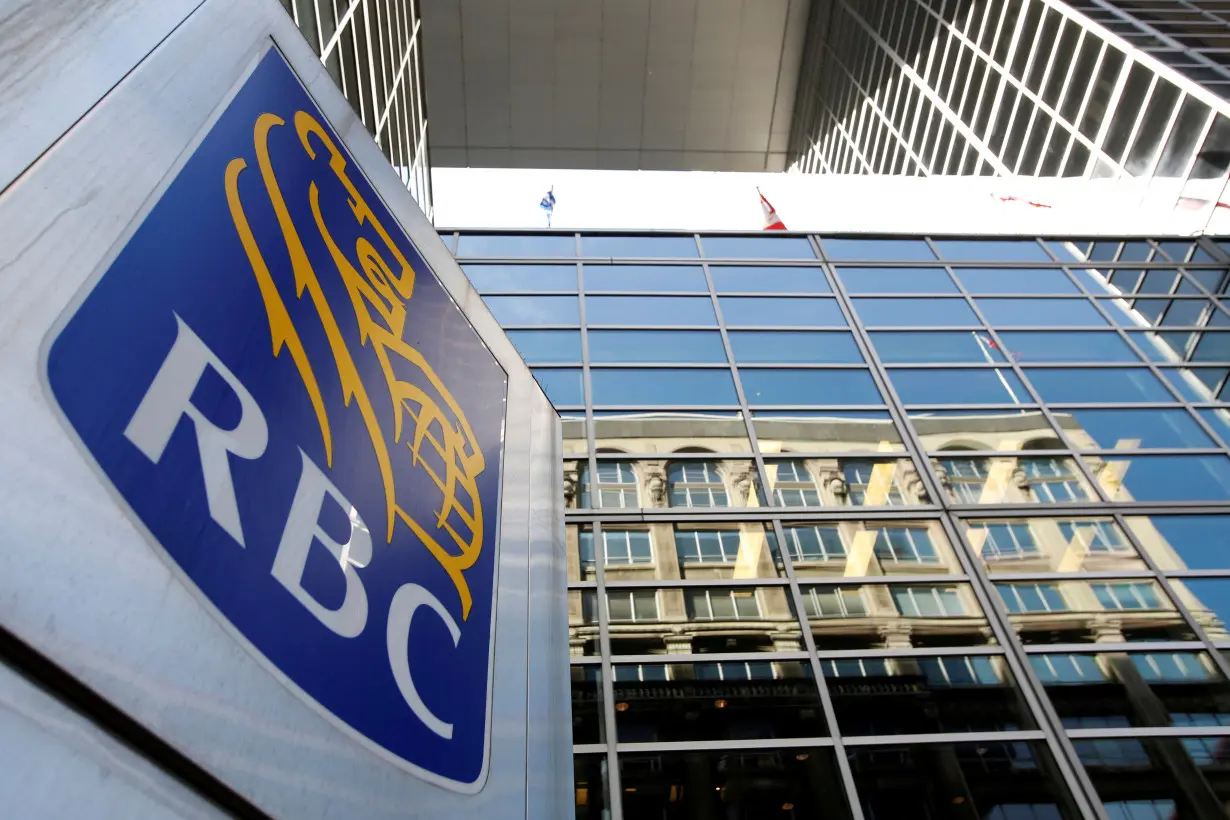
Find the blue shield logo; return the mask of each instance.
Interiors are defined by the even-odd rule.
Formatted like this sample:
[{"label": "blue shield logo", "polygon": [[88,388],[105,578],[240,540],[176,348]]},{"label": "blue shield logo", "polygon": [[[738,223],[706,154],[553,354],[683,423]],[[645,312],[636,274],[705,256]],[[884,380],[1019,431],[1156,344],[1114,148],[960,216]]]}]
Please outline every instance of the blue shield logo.
[{"label": "blue shield logo", "polygon": [[47,338],[45,372],[50,393],[79,442],[170,565],[237,640],[301,698],[382,756],[432,783],[468,793],[481,789],[487,769],[506,374],[434,276],[281,56],[270,49],[125,245]]}]

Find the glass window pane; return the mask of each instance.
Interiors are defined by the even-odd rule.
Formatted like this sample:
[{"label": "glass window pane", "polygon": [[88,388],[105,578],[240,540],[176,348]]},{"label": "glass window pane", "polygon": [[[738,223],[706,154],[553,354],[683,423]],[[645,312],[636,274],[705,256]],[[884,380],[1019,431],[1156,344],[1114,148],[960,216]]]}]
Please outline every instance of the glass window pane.
[{"label": "glass window pane", "polygon": [[677,331],[671,330],[651,331],[591,330],[587,334],[591,361],[598,363],[627,362],[677,362],[724,363],[727,359],[719,331]]},{"label": "glass window pane", "polygon": [[584,401],[580,368],[554,368],[552,369],[537,369],[533,371],[534,376],[553,405],[558,407],[584,405]]},{"label": "glass window pane", "polygon": [[996,585],[1014,629],[1026,645],[1047,645],[1059,643],[1152,642],[1160,640],[1192,640],[1195,636],[1154,580],[1113,579],[1093,581],[1058,580],[1042,582],[1001,583]]},{"label": "glass window pane", "polygon": [[[606,588],[612,623],[638,623],[637,629],[623,628],[611,631],[612,655],[675,654],[706,654],[716,652],[775,652],[773,637],[782,634],[779,630],[797,629],[790,589],[785,586],[699,586],[671,587],[619,586],[613,582]],[[738,636],[734,642],[727,642],[722,632]],[[680,625],[693,625],[681,630]]]},{"label": "glass window pane", "polygon": [[769,494],[778,506],[897,506],[927,503],[924,490],[917,480],[911,460],[858,457],[833,459],[766,459],[766,465],[771,483]]},{"label": "glass window pane", "polygon": [[[1034,722],[1003,657],[947,655],[935,657],[910,657],[885,659],[883,663],[867,667],[859,677],[851,672],[848,683],[843,675],[834,679],[832,701],[837,722],[843,734],[858,736],[990,731],[1011,731],[1034,727]],[[868,697],[873,690],[878,695]]]},{"label": "glass window pane", "polygon": [[1216,446],[1186,411],[1177,409],[1169,410],[1121,409],[1117,410],[1080,410],[1055,413],[1060,426],[1067,430],[1069,438],[1078,449],[1108,449],[1129,450],[1141,448],[1204,448]]},{"label": "glass window pane", "polygon": [[591,372],[594,405],[631,406],[716,405],[737,403],[730,371],[723,369],[621,369],[595,368]]},{"label": "glass window pane", "polygon": [[1084,654],[1066,653],[1032,655],[1030,661],[1057,713],[1069,729],[1083,728],[1182,725],[1192,713],[1213,715],[1230,714],[1230,684],[1218,673],[1205,652],[1143,652]]},{"label": "glass window pane", "polygon": [[836,404],[844,405],[881,404],[882,399],[869,373],[864,370],[800,370],[740,368],[740,376],[749,405],[813,405]]},{"label": "glass window pane", "polygon": [[980,326],[980,322],[967,303],[962,299],[941,298],[933,299],[887,298],[854,298],[852,302],[863,323],[869,326]]},{"label": "glass window pane", "polygon": [[[789,555],[796,575],[812,580],[842,580],[849,577],[918,574],[962,574],[962,569],[938,521],[895,521],[890,522],[860,521],[820,523],[786,521],[783,525],[784,551]],[[790,470],[791,461],[766,462],[774,502],[781,506],[818,506],[802,504],[782,503],[797,499],[798,488],[818,485],[807,478],[819,472],[811,460],[805,460],[807,471],[801,474],[803,481],[798,481],[799,474]]]},{"label": "glass window pane", "polygon": [[1222,386],[1228,371],[1224,368],[1161,368],[1162,372],[1172,386],[1176,388],[1183,397],[1190,401],[1203,402],[1225,401],[1225,391]]},{"label": "glass window pane", "polygon": [[1009,456],[992,458],[979,456],[963,457],[957,451],[932,460],[939,479],[953,504],[986,504],[1019,503],[1054,504],[1094,501],[1097,497],[1071,458],[1056,456],[1019,457]]},{"label": "glass window pane", "polygon": [[[610,814],[609,791],[607,772],[607,763],[605,754],[575,754],[573,758],[575,814],[576,820],[596,820]],[[576,706],[574,698],[574,710]]]},{"label": "glass window pane", "polygon": [[1138,362],[1139,359],[1129,346],[1118,334],[1109,332],[1017,331],[1003,331],[998,335],[1014,360],[1024,363],[1075,362]]},{"label": "glass window pane", "polygon": [[577,362],[581,360],[580,332],[575,330],[507,330],[507,336],[522,357],[529,363]]},{"label": "glass window pane", "polygon": [[1220,455],[1198,456],[1159,456],[1128,458],[1106,458],[1104,466],[1099,458],[1085,457],[1086,462],[1111,501],[1136,501],[1159,502],[1184,501],[1230,501],[1230,460]]},{"label": "glass window pane", "polygon": [[768,266],[758,267],[713,265],[708,268],[717,293],[745,292],[766,293],[830,293],[831,289],[822,269],[818,267],[800,267]]},{"label": "glass window pane", "polygon": [[1162,570],[1187,569],[1230,569],[1230,517],[1177,515],[1173,516],[1136,516],[1127,518],[1127,524],[1156,563]]},{"label": "glass window pane", "polygon": [[1006,358],[995,342],[988,334],[975,331],[877,331],[869,334],[880,360],[885,363],[966,363],[1005,362]]},{"label": "glass window pane", "polygon": [[587,320],[590,324],[657,325],[712,325],[717,324],[710,297],[662,296],[586,296],[585,301]]},{"label": "glass window pane", "polygon": [[1027,390],[1011,370],[994,368],[980,369],[943,370],[939,369],[917,370],[894,368],[888,371],[894,388],[904,404],[1016,404],[1033,402]]},{"label": "glass window pane", "polygon": [[571,234],[545,235],[523,234],[506,235],[474,234],[461,233],[456,257],[501,257],[514,258],[537,257],[575,257],[575,239]]},{"label": "glass window pane", "polygon": [[[847,332],[769,331],[744,331],[732,330],[728,334],[735,360],[740,363],[863,363],[863,358],[852,336]],[[591,356],[593,333],[591,332]]]},{"label": "glass window pane", "polygon": [[634,258],[694,258],[698,256],[695,240],[690,236],[582,235],[581,240],[582,255],[589,257]]},{"label": "glass window pane", "polygon": [[731,297],[720,297],[719,303],[726,324],[732,326],[797,326],[801,327],[846,326],[846,322],[835,300],[823,298]]},{"label": "glass window pane", "polygon": [[935,261],[935,255],[924,240],[882,239],[845,239],[825,238],[820,241],[828,259],[839,261]]},{"label": "glass window pane", "polygon": [[1184,580],[1172,579],[1171,582],[1183,607],[1193,614],[1197,622],[1201,624],[1209,638],[1215,642],[1224,643],[1230,640],[1230,634],[1227,630],[1227,625],[1230,621],[1230,579],[1188,579]]},{"label": "glass window pane", "polygon": [[1079,289],[1062,269],[1018,269],[1000,268],[987,269],[967,268],[955,268],[954,273],[970,293],[977,294],[990,293],[1035,294],[1059,294],[1080,293]]},{"label": "glass window pane", "polygon": [[952,457],[958,457],[961,450],[1006,451],[1034,449],[1054,449],[1062,446],[1049,422],[1038,409],[999,409],[977,410],[972,408],[957,410],[927,410],[911,409],[908,415],[928,452],[955,451]]},{"label": "glass window pane", "polygon": [[577,291],[576,266],[568,265],[464,265],[463,270],[474,286],[481,293],[505,291]]},{"label": "glass window pane", "polygon": [[884,412],[849,410],[808,411],[792,410],[756,410],[752,420],[761,450],[765,454],[788,452],[890,452],[904,449],[901,436],[888,414]]},{"label": "glass window pane", "polygon": [[[619,760],[621,781],[624,788],[622,803],[625,818],[707,818],[723,816],[733,818],[788,817],[791,810],[799,817],[820,817],[844,820],[850,816],[831,749],[798,747],[783,749],[749,749],[713,751],[692,750],[684,752],[620,753]],[[783,804],[792,808],[783,812]]]},{"label": "glass window pane", "polygon": [[1054,326],[1058,327],[1073,326],[1106,326],[1107,322],[1089,301],[1082,299],[1035,299],[1029,298],[1011,299],[981,298],[974,300],[989,323],[996,326]]},{"label": "glass window pane", "polygon": [[1112,518],[1052,518],[1033,517],[1024,519],[966,521],[966,536],[972,550],[991,574],[1004,573],[1033,573],[1091,571],[1134,571],[1148,568]]},{"label": "glass window pane", "polygon": [[[1072,820],[1079,816],[1044,743],[1006,740],[990,740],[973,743],[896,746],[850,747],[847,753],[860,800],[867,818],[922,817],[930,818],[965,817],[989,820]],[[902,814],[903,807],[909,807],[908,814]]]},{"label": "glass window pane", "polygon": [[[784,575],[784,567],[772,530],[759,523],[738,523],[716,522],[711,524],[681,523],[674,525],[673,534],[678,571],[666,561],[660,561],[653,577],[661,579],[677,578],[716,581],[740,578],[772,578]],[[669,525],[651,525],[660,538],[670,531]],[[691,482],[693,490],[700,491],[700,482]]]},{"label": "glass window pane", "polygon": [[728,258],[733,259],[814,259],[815,255],[808,240],[802,237],[738,236],[706,236],[701,239],[705,256],[712,259]]},{"label": "glass window pane", "polygon": [[488,296],[482,299],[491,311],[494,317],[502,326],[531,325],[579,325],[579,306],[577,296]]},{"label": "glass window pane", "polygon": [[815,680],[806,661],[759,662],[716,659],[706,663],[690,663],[615,665],[614,670],[617,736],[620,742],[669,742],[737,740],[826,736],[827,732]]},{"label": "glass window pane", "polygon": [[698,447],[724,453],[749,452],[751,448],[744,423],[738,411],[709,410],[690,412],[674,410],[640,409],[620,411],[595,411],[595,444],[599,453],[606,451],[650,453],[671,453],[684,446]]},{"label": "glass window pane", "polygon": [[1206,408],[1195,410],[1213,430],[1216,435],[1220,437],[1224,444],[1230,444],[1230,412],[1222,408]]},{"label": "glass window pane", "polygon": [[989,262],[1007,261],[1022,262],[1052,262],[1051,258],[1037,242],[1032,240],[935,240],[935,245],[941,258],[952,261]]},{"label": "glass window pane", "polygon": [[1201,333],[1195,347],[1192,357],[1193,361],[1202,362],[1230,362],[1230,333],[1218,332]]},{"label": "glass window pane", "polygon": [[706,293],[708,288],[702,267],[676,265],[670,266],[596,265],[588,264],[582,268],[586,292],[611,291],[640,291],[651,292],[684,291]]},{"label": "glass window pane", "polygon": [[852,294],[897,293],[959,293],[957,288],[944,268],[857,268],[842,267],[837,270],[847,291]]},{"label": "glass window pane", "polygon": [[[1129,738],[1085,739],[1072,741],[1109,816],[1115,820],[1168,820],[1175,818],[1218,817],[1230,801],[1230,787],[1224,778],[1226,737]],[[1213,725],[1225,725],[1219,718]]]},{"label": "glass window pane", "polygon": [[1029,368],[1024,372],[1044,401],[1051,403],[1082,402],[1162,402],[1175,401],[1170,393],[1149,370],[1142,368],[1089,369],[1085,368]]},{"label": "glass window pane", "polygon": [[993,644],[995,641],[969,584],[950,583],[946,584],[876,584],[804,585],[801,589],[803,603],[818,650],[883,647],[883,632],[886,626],[893,628],[894,648],[978,645]]}]

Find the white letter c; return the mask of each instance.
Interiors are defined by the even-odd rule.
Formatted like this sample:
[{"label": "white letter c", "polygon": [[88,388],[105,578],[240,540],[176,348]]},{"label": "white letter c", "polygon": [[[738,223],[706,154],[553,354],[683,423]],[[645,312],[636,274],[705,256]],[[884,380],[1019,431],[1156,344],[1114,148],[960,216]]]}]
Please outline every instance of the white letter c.
[{"label": "white letter c", "polygon": [[461,629],[440,601],[422,586],[415,584],[405,584],[395,593],[390,608],[387,626],[387,649],[394,678],[403,697],[417,717],[434,733],[445,739],[452,739],[453,725],[438,718],[429,710],[417,692],[409,666],[408,653],[408,641],[411,622],[419,607],[426,606],[431,609],[443,620],[449,631],[455,647],[459,642]]}]

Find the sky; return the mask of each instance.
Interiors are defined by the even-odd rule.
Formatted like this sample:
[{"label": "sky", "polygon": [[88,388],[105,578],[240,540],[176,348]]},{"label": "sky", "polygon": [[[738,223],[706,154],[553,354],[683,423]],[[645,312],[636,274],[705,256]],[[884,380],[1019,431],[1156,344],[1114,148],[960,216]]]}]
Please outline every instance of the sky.
[{"label": "sky", "polygon": [[1150,181],[1034,178],[840,176],[779,173],[760,174],[696,172],[437,168],[432,171],[435,224],[441,228],[546,228],[547,219],[538,202],[553,188],[557,202],[551,226],[564,229],[719,230],[761,231],[765,223],[756,187],[772,202],[788,229],[809,231],[1024,233],[1194,233],[1212,217],[1230,220],[1230,210],[1218,208],[1216,213],[1173,209],[1179,192]]}]

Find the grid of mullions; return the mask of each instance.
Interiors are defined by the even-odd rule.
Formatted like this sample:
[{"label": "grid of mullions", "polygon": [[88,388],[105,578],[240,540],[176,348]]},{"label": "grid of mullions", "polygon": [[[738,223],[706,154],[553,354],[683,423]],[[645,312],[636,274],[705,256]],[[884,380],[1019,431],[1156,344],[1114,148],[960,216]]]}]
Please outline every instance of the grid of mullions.
[{"label": "grid of mullions", "polygon": [[1029,0],[995,3],[983,0],[832,0],[827,13],[812,17],[790,147],[794,167],[808,172],[1185,178],[1198,189],[1226,174],[1221,155],[1230,140],[1230,125],[1223,103],[1201,85],[1222,93],[1225,69],[1172,40],[1168,51],[1155,54],[1187,77],[1168,75],[1130,46],[1143,46],[1135,21],[1105,0],[1072,3],[1129,41],[1129,46],[1110,38],[1063,3]]},{"label": "grid of mullions", "polygon": [[[1210,621],[1184,604],[1184,583],[1230,577],[1230,559],[1216,564],[1228,569],[1188,568],[1161,563],[1146,548],[1133,524],[1143,515],[1163,516],[1167,513],[1230,513],[1230,503],[1163,504],[1134,501],[1111,503],[1080,456],[1115,456],[1116,450],[1076,449],[1054,417],[1056,411],[1080,410],[1080,406],[1043,404],[1028,379],[1031,363],[1004,356],[995,362],[910,363],[909,371],[1014,372],[1030,396],[1005,408],[1033,410],[1047,419],[1063,447],[1030,455],[1063,455],[1098,494],[1078,503],[1041,505],[1005,504],[994,506],[956,503],[941,487],[936,474],[925,469],[919,474],[933,503],[874,507],[797,507],[799,495],[767,494],[759,507],[626,509],[639,503],[627,466],[660,453],[599,453],[594,424],[618,406],[585,403],[562,409],[564,415],[585,419],[586,451],[569,457],[580,458],[587,475],[599,477],[591,493],[595,504],[603,491],[616,490],[620,507],[568,510],[569,529],[583,529],[591,543],[605,543],[602,533],[674,524],[681,568],[704,569],[711,565],[694,557],[700,537],[691,533],[706,527],[720,554],[737,551],[730,528],[758,521],[781,547],[773,556],[778,570],[740,579],[694,580],[690,572],[675,580],[630,575],[644,560],[624,562],[618,549],[604,561],[589,561],[589,575],[569,583],[573,594],[589,596],[593,655],[573,657],[573,667],[597,688],[596,704],[599,735],[577,745],[578,764],[603,760],[606,786],[614,796],[624,794],[619,765],[649,755],[666,755],[700,748],[752,753],[758,750],[832,749],[836,774],[850,798],[851,811],[862,817],[857,788],[862,749],[936,748],[961,740],[1041,743],[1054,755],[1054,774],[1074,796],[1080,813],[1091,817],[1097,793],[1080,761],[1092,762],[1090,743],[1111,743],[1116,736],[1113,723],[1075,722],[1058,714],[1045,689],[1058,668],[1089,666],[1090,657],[1108,658],[1120,651],[1141,665],[1204,663],[1220,679],[1230,668],[1218,650],[1230,648],[1223,632],[1206,633]],[[652,298],[668,293],[708,299],[714,307],[714,330],[727,360],[738,360],[730,340],[745,328],[732,328],[723,317],[720,298],[733,295],[715,286],[714,272],[731,265],[787,270],[810,269],[823,278],[823,288],[793,292],[789,298],[831,298],[840,310],[842,331],[852,335],[860,360],[842,365],[779,365],[792,370],[864,371],[888,401],[856,409],[883,413],[902,434],[901,450],[881,457],[910,460],[916,469],[945,456],[969,460],[1003,453],[971,451],[949,454],[928,452],[915,428],[920,411],[959,409],[957,405],[903,405],[892,387],[897,364],[885,364],[876,353],[876,328],[861,320],[857,299],[921,298],[917,291],[852,295],[844,271],[884,268],[942,271],[948,298],[960,299],[978,318],[977,327],[907,326],[929,334],[977,331],[1006,351],[1013,333],[1056,331],[1048,325],[1007,329],[986,324],[979,307],[980,294],[962,280],[962,270],[989,269],[1045,271],[1060,274],[1071,288],[1069,295],[1045,295],[1090,306],[1104,321],[1092,326],[1061,327],[1065,334],[1111,333],[1138,360],[1132,365],[1160,376],[1167,363],[1156,361],[1141,349],[1140,327],[1111,319],[1110,309],[1095,302],[1127,304],[1142,291],[1107,283],[1107,271],[1119,268],[1176,271],[1165,296],[1173,301],[1202,300],[1210,307],[1186,331],[1213,335],[1224,309],[1219,300],[1222,279],[1209,275],[1227,265],[1226,254],[1213,242],[1131,240],[1102,242],[1095,251],[1089,242],[1035,241],[1030,261],[998,262],[991,258],[957,261],[882,259],[834,260],[823,255],[824,237],[809,237],[813,258],[717,258],[707,251],[703,236],[696,236],[697,250],[686,258],[603,258],[601,263],[693,267],[703,274],[704,291],[618,290],[618,295]],[[812,735],[741,741],[634,740],[621,737],[616,692],[630,680],[657,680],[667,666],[694,666],[696,676],[753,678],[775,664],[802,664],[813,681],[824,726]],[[984,662],[996,664],[1007,679],[1016,681],[1028,713],[1017,730],[907,735],[869,735],[843,731],[844,714],[839,714],[843,675],[896,663],[933,664],[937,658],[972,669]],[[718,599],[729,613],[749,605],[746,598],[727,598],[743,589],[743,596],[777,590],[787,597],[798,648],[742,653],[661,654],[660,649],[639,655],[612,653],[612,641],[656,613],[662,594],[703,589],[708,613]],[[942,613],[950,590],[961,590],[973,612],[986,614],[989,644],[838,650],[816,640],[808,626],[821,616],[861,614],[851,593],[858,590],[889,590],[897,608]],[[1121,642],[1022,644],[1012,618],[1045,610],[1066,595],[1059,587],[1077,582],[1105,608],[1164,607],[1180,622],[1168,639],[1143,645],[1125,637]],[[1140,555],[1131,568],[1048,571],[1028,564],[1031,548],[1021,528],[1057,519],[1070,520],[1065,538],[1078,518],[1088,522],[1091,553]],[[809,576],[808,560],[846,559],[850,547],[835,536],[831,528],[843,522],[868,527],[899,527],[913,535],[876,549],[877,558],[904,558],[916,562],[889,575],[852,575],[838,579]],[[702,369],[729,372],[738,401],[720,407],[753,422],[739,429],[748,446],[741,452],[673,454],[678,463],[692,464],[713,458],[743,458],[755,469],[762,487],[769,487],[769,466],[788,490],[798,487],[803,474],[779,452],[763,452],[756,433],[757,407],[750,405],[741,382],[746,368],[710,361]],[[1218,402],[1194,403],[1170,388],[1164,402],[1110,405],[1089,401],[1087,409],[1164,409],[1178,411],[1212,437],[1207,448],[1156,448],[1156,455],[1196,454],[1226,458],[1225,438],[1200,411],[1218,407]],[[572,256],[558,245],[551,256],[537,257],[529,250],[512,257],[461,258],[463,265],[498,264],[562,265],[575,278],[578,301],[591,295],[584,272],[599,260],[582,255],[582,237],[556,234],[573,240]],[[589,337],[598,331],[580,312],[573,328],[580,339],[578,359],[535,370],[580,369],[585,396],[591,395],[592,375],[610,367],[591,361]],[[1133,727],[1130,731],[1141,737],[1230,736],[1230,727],[1176,726]],[[1123,369],[1126,363],[1097,361],[1048,363],[1048,369],[1097,368],[1101,371]],[[682,363],[620,362],[641,372],[680,368]],[[933,254],[943,259],[958,253],[940,240],[920,239]],[[950,563],[941,568],[933,561],[941,540],[951,545]],[[816,545],[802,548],[799,534],[821,525],[825,533],[806,534]],[[943,534],[920,548],[918,534],[929,528]],[[515,298],[533,298],[535,292],[521,287],[503,292]],[[1193,345],[1168,363],[1191,363]],[[614,817],[626,816],[619,798],[608,804]],[[1080,272],[1095,264],[1102,280],[1091,279]],[[816,410],[820,405],[802,402],[782,409]],[[671,406],[670,411],[717,409],[712,406]],[[1100,261],[1076,262],[1071,250]],[[690,615],[697,608],[695,592],[688,594]],[[443,235],[450,248],[457,248],[457,235]],[[762,327],[762,332],[789,332],[790,328]],[[618,596],[618,607],[609,609],[609,594]],[[652,555],[672,545],[653,543]],[[866,451],[847,454],[866,461]],[[1032,258],[1034,252],[1045,254],[1046,262]],[[657,325],[654,330],[678,329],[671,325]],[[1116,294],[1093,300],[1093,293]],[[1017,298],[1037,298],[1036,291]]]},{"label": "grid of mullions", "polygon": [[282,3],[356,113],[430,220],[432,213],[430,171],[428,166],[421,50],[420,18],[417,0],[282,0]]}]

